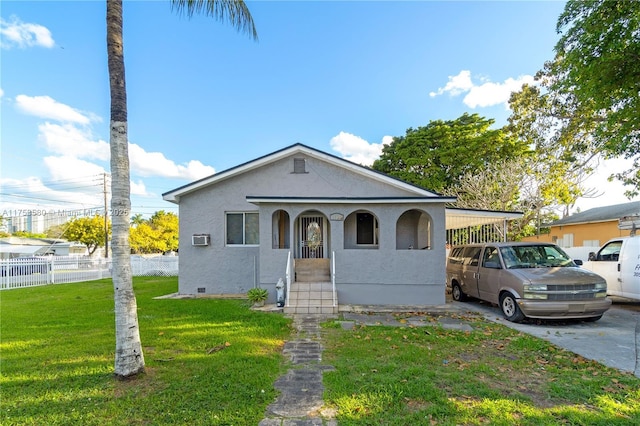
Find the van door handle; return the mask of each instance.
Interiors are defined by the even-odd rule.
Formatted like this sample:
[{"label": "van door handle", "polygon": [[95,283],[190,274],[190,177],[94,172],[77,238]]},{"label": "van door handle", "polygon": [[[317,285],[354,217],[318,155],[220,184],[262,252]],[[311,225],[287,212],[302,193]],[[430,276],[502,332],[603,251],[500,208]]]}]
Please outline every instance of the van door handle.
[{"label": "van door handle", "polygon": [[621,270],[621,265],[619,262],[617,265],[617,271],[620,272]]}]

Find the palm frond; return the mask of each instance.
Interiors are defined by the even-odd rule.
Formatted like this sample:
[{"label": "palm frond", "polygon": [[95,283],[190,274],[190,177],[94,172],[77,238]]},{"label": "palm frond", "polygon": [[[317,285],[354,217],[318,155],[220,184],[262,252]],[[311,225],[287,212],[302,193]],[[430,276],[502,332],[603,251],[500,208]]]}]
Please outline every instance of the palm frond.
[{"label": "palm frond", "polygon": [[187,16],[189,19],[195,14],[202,14],[213,17],[217,20],[223,22],[228,22],[237,30],[243,33],[247,34],[255,40],[259,39],[253,19],[246,3],[242,0],[171,0],[171,6],[178,14]]}]

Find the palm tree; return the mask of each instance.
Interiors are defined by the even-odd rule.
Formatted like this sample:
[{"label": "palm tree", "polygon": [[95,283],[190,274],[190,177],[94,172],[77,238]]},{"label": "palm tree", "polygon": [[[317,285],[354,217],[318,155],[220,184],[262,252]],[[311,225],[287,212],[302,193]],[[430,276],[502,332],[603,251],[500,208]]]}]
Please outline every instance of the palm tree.
[{"label": "palm tree", "polygon": [[141,213],[136,213],[138,214],[134,214],[131,218],[131,225],[133,226],[137,226],[146,221]]},{"label": "palm tree", "polygon": [[[133,289],[130,259],[129,230],[130,210],[130,178],[128,148],[126,87],[123,48],[123,25],[122,0],[107,0],[107,46],[111,101],[110,126],[110,142],[112,185],[112,247],[113,277],[116,325],[115,377],[126,378],[143,372],[145,364],[140,337],[135,294]],[[249,34],[256,41],[257,34],[253,20],[246,4],[241,0],[172,0],[171,4],[173,9],[190,17],[196,13],[202,13],[221,21],[228,21],[239,31]]]}]

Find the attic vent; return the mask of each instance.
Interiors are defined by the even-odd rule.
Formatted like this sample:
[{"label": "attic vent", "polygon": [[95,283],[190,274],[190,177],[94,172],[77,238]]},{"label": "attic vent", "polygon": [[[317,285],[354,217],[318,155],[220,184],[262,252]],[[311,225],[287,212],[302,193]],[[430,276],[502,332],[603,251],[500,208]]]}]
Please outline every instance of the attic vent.
[{"label": "attic vent", "polygon": [[307,173],[306,168],[306,160],[303,158],[294,158],[294,169],[293,173],[298,174],[302,174]]}]

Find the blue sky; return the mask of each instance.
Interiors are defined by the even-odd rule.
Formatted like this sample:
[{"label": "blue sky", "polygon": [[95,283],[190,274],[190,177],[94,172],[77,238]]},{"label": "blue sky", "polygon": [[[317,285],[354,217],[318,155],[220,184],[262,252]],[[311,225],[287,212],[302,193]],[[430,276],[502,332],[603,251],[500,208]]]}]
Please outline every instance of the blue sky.
[{"label": "blue sky", "polygon": [[[454,119],[467,112],[495,119],[497,127],[504,124],[509,114],[506,99],[553,57],[556,21],[565,3],[556,1],[441,1],[375,2],[359,1],[248,1],[260,37],[258,42],[209,17],[197,16],[190,20],[173,12],[168,2],[124,1],[124,36],[128,103],[133,213],[148,215],[160,209],[177,212],[177,206],[161,200],[162,193],[298,142],[367,165],[379,156],[382,144],[406,133],[406,128],[424,126],[431,120]],[[109,171],[109,95],[104,1],[1,1],[0,6],[1,27],[0,100],[1,109],[0,214],[20,209],[89,209],[102,206],[102,173]],[[605,183],[605,177],[618,165],[610,165],[589,182],[607,196],[578,201],[581,209],[627,201],[619,185]]]}]

